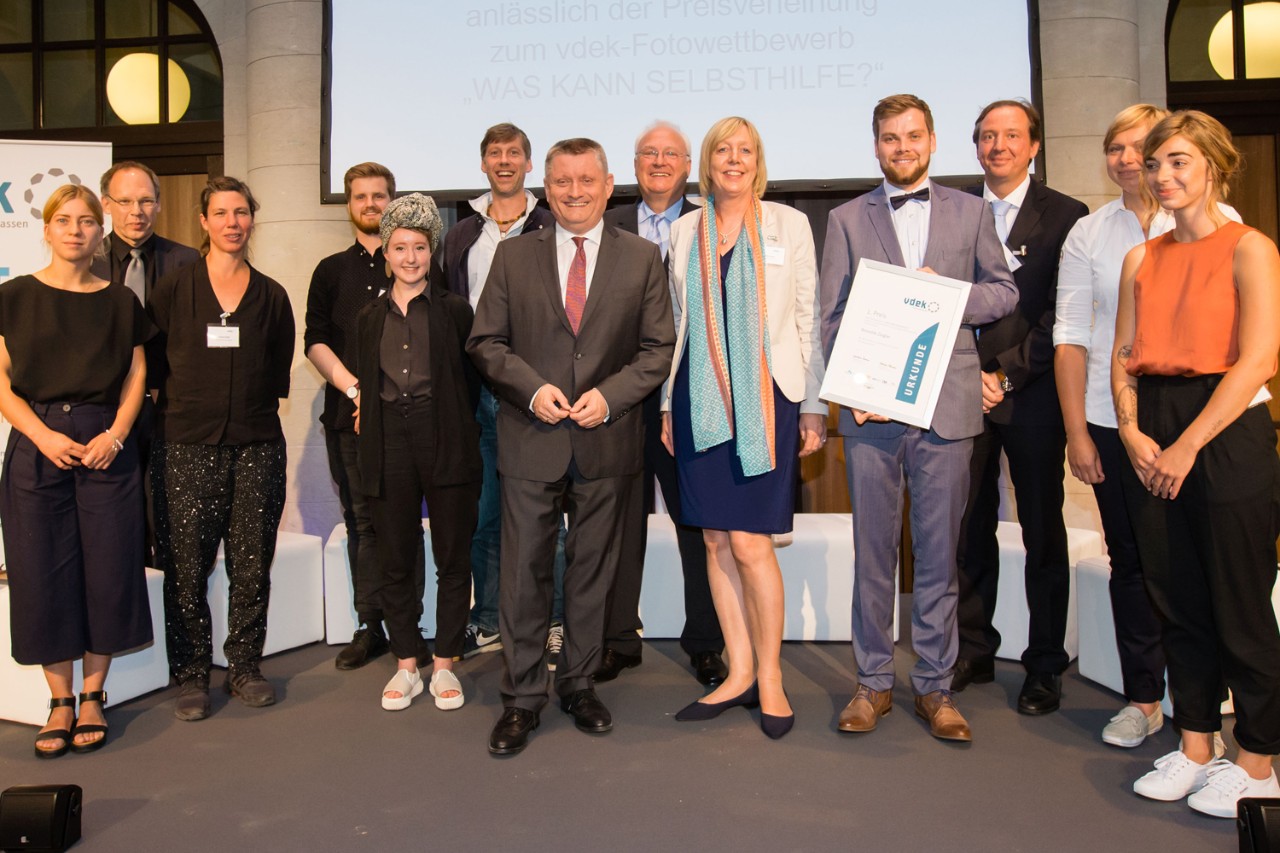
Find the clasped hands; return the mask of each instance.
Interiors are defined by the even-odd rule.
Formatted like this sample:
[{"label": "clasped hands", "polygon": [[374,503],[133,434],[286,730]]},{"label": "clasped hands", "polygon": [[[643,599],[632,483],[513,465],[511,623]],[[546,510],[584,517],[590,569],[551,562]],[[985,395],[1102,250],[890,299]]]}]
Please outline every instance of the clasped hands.
[{"label": "clasped hands", "polygon": [[548,383],[540,387],[534,397],[531,408],[534,415],[542,422],[553,425],[568,417],[585,430],[594,428],[604,423],[609,414],[609,407],[602,394],[595,388],[590,389],[571,405],[563,392],[552,384]]},{"label": "clasped hands", "polygon": [[104,432],[95,436],[86,444],[81,444],[62,433],[51,430],[36,443],[38,448],[59,469],[66,470],[80,466],[96,470],[107,469],[118,453],[115,440],[109,432]]},{"label": "clasped hands", "polygon": [[1163,449],[1151,438],[1135,428],[1121,431],[1122,441],[1139,479],[1153,496],[1171,500],[1177,497],[1185,480],[1193,465],[1197,454],[1180,440]]}]

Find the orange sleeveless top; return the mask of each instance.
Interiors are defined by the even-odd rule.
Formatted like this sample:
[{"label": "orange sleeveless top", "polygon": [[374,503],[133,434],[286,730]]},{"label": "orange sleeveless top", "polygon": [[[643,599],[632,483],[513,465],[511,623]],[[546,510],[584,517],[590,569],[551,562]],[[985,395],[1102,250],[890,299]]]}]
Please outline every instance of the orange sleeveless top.
[{"label": "orange sleeveless top", "polygon": [[1147,241],[1145,256],[1136,274],[1134,288],[1136,319],[1135,338],[1127,370],[1132,375],[1192,376],[1223,374],[1238,361],[1239,300],[1233,274],[1234,251],[1243,234],[1256,230],[1230,220],[1212,234],[1190,243],[1177,243],[1172,232]]}]

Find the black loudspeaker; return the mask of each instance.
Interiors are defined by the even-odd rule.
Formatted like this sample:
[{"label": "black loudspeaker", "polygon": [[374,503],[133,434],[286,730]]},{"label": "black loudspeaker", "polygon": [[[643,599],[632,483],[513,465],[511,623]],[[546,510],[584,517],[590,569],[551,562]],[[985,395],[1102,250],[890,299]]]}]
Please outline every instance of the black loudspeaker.
[{"label": "black loudspeaker", "polygon": [[82,789],[77,784],[59,785],[22,785],[11,787],[0,793],[0,851],[40,851],[44,853],[62,853],[81,838]]},{"label": "black loudspeaker", "polygon": [[1239,853],[1280,853],[1280,798],[1242,798],[1238,804],[1237,822],[1239,833]]}]

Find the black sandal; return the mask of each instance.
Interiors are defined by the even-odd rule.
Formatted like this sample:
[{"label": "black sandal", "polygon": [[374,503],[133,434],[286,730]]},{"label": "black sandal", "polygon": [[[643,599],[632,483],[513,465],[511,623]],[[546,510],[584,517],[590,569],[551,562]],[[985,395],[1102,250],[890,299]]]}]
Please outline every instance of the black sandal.
[{"label": "black sandal", "polygon": [[[65,729],[56,729],[52,730],[43,730],[37,734],[34,750],[37,758],[44,759],[51,759],[60,757],[68,751],[73,737],[72,731]],[[75,707],[77,701],[72,697],[49,699],[50,719],[54,709],[62,707]],[[45,740],[61,740],[63,745],[54,749],[43,749],[38,746],[39,742]]]},{"label": "black sandal", "polygon": [[[87,753],[98,750],[104,746],[107,740],[108,725],[94,724],[81,725],[78,721],[71,733],[70,750],[76,753]],[[87,693],[79,693],[79,700],[82,705],[89,701],[98,702],[104,710],[107,703],[107,694],[104,690]],[[102,732],[104,737],[84,744],[75,743],[74,738],[79,735]]]}]

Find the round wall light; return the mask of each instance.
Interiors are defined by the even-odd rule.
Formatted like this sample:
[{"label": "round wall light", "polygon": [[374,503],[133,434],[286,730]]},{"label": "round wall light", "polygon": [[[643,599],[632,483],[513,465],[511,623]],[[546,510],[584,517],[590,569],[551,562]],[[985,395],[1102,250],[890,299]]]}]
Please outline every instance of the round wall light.
[{"label": "round wall light", "polygon": [[[159,57],[151,53],[132,53],[120,58],[108,73],[106,87],[108,102],[117,115],[128,125],[159,123]],[[167,115],[171,123],[177,123],[185,113],[190,103],[191,90],[189,81],[183,70],[173,59],[167,61],[169,102]]]},{"label": "round wall light", "polygon": [[[1245,5],[1244,12],[1247,78],[1252,79],[1280,77],[1280,2],[1261,2]],[[1233,14],[1229,11],[1224,14],[1211,31],[1208,43],[1209,59],[1216,73],[1223,79],[1234,79],[1233,54]]]}]

